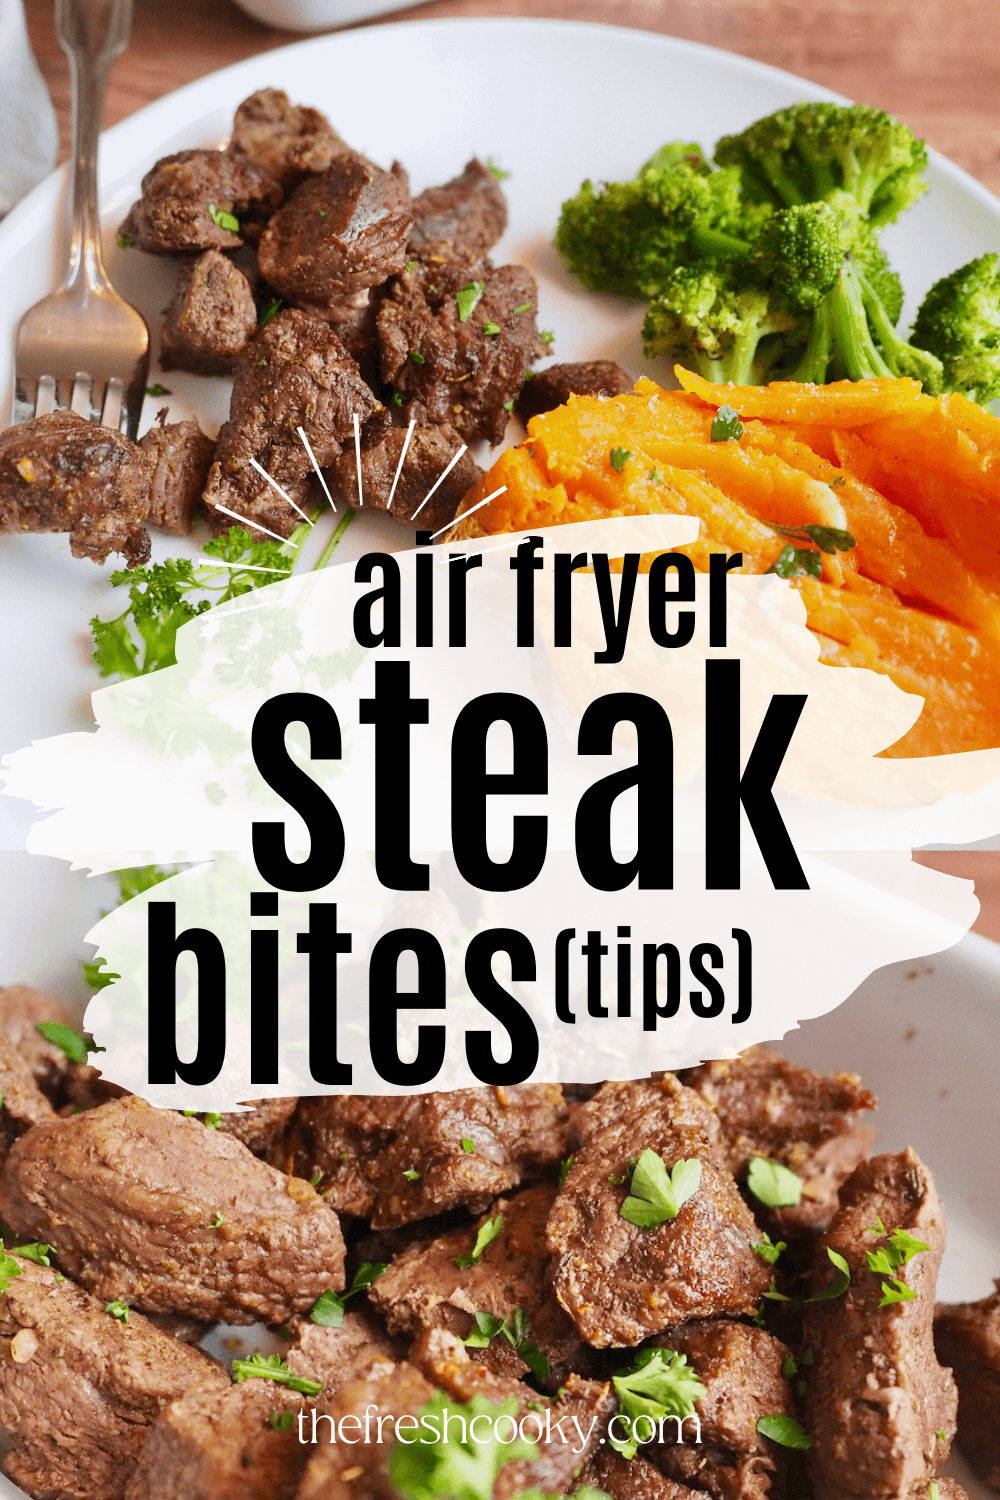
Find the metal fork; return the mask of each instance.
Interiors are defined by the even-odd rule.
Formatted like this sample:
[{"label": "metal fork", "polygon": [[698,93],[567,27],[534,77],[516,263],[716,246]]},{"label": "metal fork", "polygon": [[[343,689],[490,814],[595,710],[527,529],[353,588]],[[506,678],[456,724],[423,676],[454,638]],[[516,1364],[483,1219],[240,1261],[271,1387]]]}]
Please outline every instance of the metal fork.
[{"label": "metal fork", "polygon": [[58,38],[71,63],[74,113],[71,234],[68,275],[62,287],[31,307],[20,320],[16,346],[16,375],[13,420],[16,424],[66,405],[78,415],[136,436],[149,363],[149,332],[143,316],[114,291],[103,266],[97,198],[97,166],[99,138],[107,80],[111,65],[127,44],[132,27],[133,0],[55,0],[55,15]]}]

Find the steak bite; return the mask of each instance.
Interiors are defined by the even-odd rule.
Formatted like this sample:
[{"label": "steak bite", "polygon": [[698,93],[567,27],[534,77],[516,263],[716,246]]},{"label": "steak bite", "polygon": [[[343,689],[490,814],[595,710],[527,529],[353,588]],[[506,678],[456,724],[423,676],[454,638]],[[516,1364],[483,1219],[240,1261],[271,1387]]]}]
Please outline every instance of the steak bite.
[{"label": "steak bite", "polygon": [[33,1126],[52,1119],[54,1113],[51,1105],[36,1083],[27,1059],[4,1033],[0,1030],[0,1163],[4,1160],[13,1141]]},{"label": "steak bite", "polygon": [[[770,1269],[751,1247],[760,1234],[730,1175],[721,1152],[717,1120],[700,1097],[669,1074],[655,1080],[605,1083],[591,1100],[577,1108],[576,1121],[583,1139],[548,1220],[548,1246],[553,1255],[556,1294],[584,1339],[597,1348],[632,1345],[676,1322],[728,1313],[752,1313],[770,1278]],[[659,1154],[669,1171],[678,1160],[697,1158],[701,1164],[700,1186],[672,1218],[651,1229],[639,1228],[620,1215],[621,1206],[629,1193],[629,1163],[648,1147]]]},{"label": "steak bite", "polygon": [[211,249],[194,258],[188,258],[179,268],[174,294],[161,330],[160,365],[165,370],[176,368],[202,374],[230,374],[235,370],[238,359],[257,329],[257,311],[249,279],[244,272],[219,250]]},{"label": "steak bite", "polygon": [[[229,420],[222,426],[203,498],[211,511],[219,504],[286,538],[301,521],[301,515],[274,490],[250,462],[253,457],[299,507],[308,507],[312,470],[309,455],[296,430],[303,427],[319,466],[328,466],[340,454],[342,443],[353,435],[353,413],[363,422],[381,408],[335,333],[322,318],[296,309],[285,309],[258,331],[244,353],[234,385]],[[223,533],[233,521],[222,512],[213,519]]]},{"label": "steak bite", "polygon": [[71,555],[103,563],[111,552],[123,553],[130,568],[149,560],[150,539],[141,523],[148,514],[152,463],[148,456],[124,434],[62,409],[0,431],[0,532],[69,532]]},{"label": "steak bite", "polygon": [[763,1047],[753,1047],[736,1059],[711,1061],[679,1074],[683,1082],[698,1092],[717,1113],[730,1169],[738,1180],[744,1179],[751,1158],[762,1157],[785,1165],[803,1181],[800,1204],[757,1214],[783,1235],[826,1226],[837,1208],[837,1190],[865,1157],[877,1132],[863,1121],[863,1113],[874,1110],[877,1102],[856,1074],[844,1073],[828,1076],[806,1069]]},{"label": "steak bite", "polygon": [[389,1500],[398,1495],[389,1480],[389,1457],[395,1441],[395,1419],[414,1417],[433,1395],[433,1387],[415,1367],[405,1362],[377,1362],[366,1374],[340,1385],[324,1410],[329,1421],[318,1419],[319,1441],[312,1449],[296,1500]]},{"label": "steak bite", "polygon": [[308,1183],[287,1177],[257,1159],[233,1136],[131,1096],[66,1119],[40,1125],[13,1146],[0,1177],[0,1214],[19,1234],[57,1244],[60,1267],[99,1296],[155,1312],[179,1312],[206,1322],[250,1323],[258,1319],[283,1323],[296,1311],[308,1309],[324,1289],[343,1287],[343,1242],[337,1218]]},{"label": "steak bite", "polygon": [[[488,1313],[512,1326],[518,1308],[528,1319],[527,1337],[548,1360],[552,1385],[557,1388],[572,1368],[578,1369],[583,1347],[572,1323],[554,1297],[545,1246],[545,1225],[556,1191],[554,1184],[537,1184],[508,1199],[498,1199],[488,1212],[503,1215],[504,1231],[487,1245],[476,1262],[462,1269],[455,1257],[471,1257],[480,1224],[473,1224],[402,1252],[374,1284],[369,1295],[374,1305],[384,1314],[389,1331],[416,1336],[426,1328],[439,1327],[464,1339],[474,1328],[475,1313]],[[497,1373],[522,1378],[530,1367],[505,1336],[497,1336],[485,1348],[471,1350],[472,1356]]]},{"label": "steak bite", "polygon": [[[826,1254],[829,1248],[847,1261],[852,1281],[841,1296],[805,1305],[803,1337],[816,1353],[805,1400],[805,1425],[815,1441],[807,1459],[815,1500],[899,1500],[923,1492],[947,1454],[955,1428],[956,1392],[951,1372],[938,1366],[933,1341],[934,1291],[945,1240],[945,1218],[930,1173],[910,1148],[897,1155],[880,1155],[858,1167],[841,1190],[841,1206],[817,1248],[813,1276],[813,1294],[832,1285],[838,1273]],[[868,1269],[867,1253],[893,1247],[889,1236],[899,1229],[928,1246],[896,1269],[896,1277],[915,1296],[881,1306],[893,1284],[885,1274]]]},{"label": "steak bite", "polygon": [[164,1406],[191,1389],[222,1391],[230,1384],[221,1367],[206,1354],[162,1333],[134,1312],[125,1323],[107,1313],[103,1302],[47,1269],[25,1262],[0,1299],[0,1423],[12,1442],[3,1465],[14,1482],[36,1497],[72,1497],[76,1500],[121,1500],[153,1421]]},{"label": "steak bite", "polygon": [[73,1016],[61,1001],[30,986],[17,984],[0,988],[0,1034],[21,1053],[27,1062],[35,1082],[53,1103],[62,1103],[65,1077],[68,1071],[74,1067],[64,1051],[37,1031],[38,1024],[48,1022],[69,1026],[74,1026]]},{"label": "steak bite", "polygon": [[308,106],[292,105],[285,91],[265,87],[252,94],[239,105],[235,113],[230,147],[276,180],[286,193],[308,175],[326,171],[337,156],[350,149],[321,112]]},{"label": "steak bite", "polygon": [[579,1488],[598,1489],[613,1500],[693,1500],[699,1493],[667,1478],[644,1457],[638,1454],[628,1461],[606,1445],[593,1454],[580,1477]]},{"label": "steak bite", "polygon": [[321,1382],[327,1400],[345,1380],[361,1378],[380,1362],[394,1363],[403,1359],[405,1353],[404,1340],[389,1337],[379,1320],[367,1306],[349,1306],[339,1327],[320,1326],[303,1316],[297,1316],[288,1327],[294,1340],[285,1357],[289,1368],[297,1375]]},{"label": "steak bite", "polygon": [[997,1280],[997,1291],[981,1301],[963,1304],[939,1305],[935,1314],[934,1339],[937,1356],[943,1365],[951,1368],[958,1390],[958,1421],[956,1441],[973,1472],[990,1488],[1000,1491],[1000,1288]]},{"label": "steak bite", "polygon": [[630,393],[634,385],[632,378],[614,361],[599,360],[587,362],[555,364],[525,380],[517,399],[515,410],[525,424],[534,416],[543,414],[565,404],[571,395],[594,396]]},{"label": "steak bite", "polygon": [[119,231],[120,237],[131,241],[147,253],[166,255],[235,248],[243,244],[244,225],[238,234],[217,222],[225,214],[248,222],[249,235],[254,236],[253,224],[269,217],[281,202],[281,190],[276,180],[237,152],[207,149],[186,150],[160,159],[142,179],[141,198],[134,203]]},{"label": "steak bite", "polygon": [[215,443],[201,431],[197,421],[193,419],[167,425],[165,407],[158,415],[158,420],[140,439],[139,446],[153,459],[154,467],[151,484],[149,521],[174,535],[187,535],[191,531],[195,507],[203,491],[215,449]]},{"label": "steak bite", "polygon": [[[394,518],[434,533],[453,519],[461,500],[482,476],[483,471],[465,451],[425,505],[424,500],[464,444],[460,435],[450,425],[415,427],[407,446],[405,429],[390,427],[379,434],[376,441],[361,449],[361,477],[364,507],[385,510]],[[361,508],[357,487],[356,455],[348,449],[334,462],[327,476],[332,491],[355,509]],[[396,474],[405,445],[405,456],[397,481]]]},{"label": "steak bite", "polygon": [[477,159],[468,162],[461,175],[440,186],[430,187],[413,200],[412,211],[414,221],[409,240],[409,250],[418,256],[442,242],[483,254],[501,238],[507,226],[508,216],[506,199],[497,177]]},{"label": "steak bite", "polygon": [[333,320],[346,319],[365,306],[368,290],[402,269],[406,261],[406,244],[412,222],[408,189],[400,173],[386,172],[354,151],[344,151],[327,171],[304,179],[269,223],[257,247],[261,275],[275,290],[297,304],[316,310]]},{"label": "steak bite", "polygon": [[[461,1205],[478,1215],[495,1197],[560,1160],[566,1111],[558,1085],[523,1084],[404,1096],[329,1095],[303,1100],[274,1161],[308,1180],[321,1171],[326,1202],[340,1212],[370,1218],[373,1229],[391,1228]],[[463,1140],[472,1140],[474,1150],[464,1149]]]},{"label": "steak bite", "polygon": [[402,395],[406,415],[422,425],[450,423],[467,443],[484,437],[494,446],[502,441],[508,414],[521,387],[529,361],[547,352],[538,340],[535,310],[538,287],[527,268],[517,265],[497,266],[467,250],[447,259],[437,256],[418,261],[388,283],[377,313],[381,376]]},{"label": "steak bite", "polygon": [[254,1154],[265,1158],[274,1146],[294,1112],[298,1102],[298,1096],[285,1096],[246,1102],[251,1106],[246,1112],[230,1112],[221,1114],[219,1127],[240,1141]]}]

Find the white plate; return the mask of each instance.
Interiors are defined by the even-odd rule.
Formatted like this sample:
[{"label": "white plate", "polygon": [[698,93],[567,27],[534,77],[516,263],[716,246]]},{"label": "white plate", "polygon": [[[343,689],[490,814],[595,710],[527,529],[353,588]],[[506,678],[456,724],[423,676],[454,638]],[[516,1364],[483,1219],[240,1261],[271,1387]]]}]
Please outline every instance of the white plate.
[{"label": "white plate", "polygon": [[[666,37],[620,29],[542,21],[479,19],[398,24],[315,39],[240,63],[162,99],[106,133],[102,140],[100,187],[108,265],[116,284],[156,325],[169,293],[171,263],[116,249],[115,232],[151,163],[166,153],[225,140],[235,105],[254,89],[272,84],[325,111],[351,144],[386,165],[398,156],[410,170],[414,191],[457,173],[474,152],[506,168],[512,227],[494,254],[528,264],[539,280],[540,325],[556,329],[558,359],[616,358],[637,376],[648,369],[640,350],[641,307],[587,293],[565,273],[550,243],[560,204],[586,178],[625,178],[664,141],[683,137],[711,147],[718,137],[795,100],[838,98],[817,86],[751,61]],[[991,1061],[996,1041],[1000,948],[972,936],[950,955],[880,972],[840,1009],[791,1037],[787,1051],[825,1069],[858,1068],[882,1097],[883,1141],[890,1148],[913,1142],[937,1172],[953,1225],[942,1291],[947,1297],[984,1295],[1000,1265],[1000,1168],[995,1151],[1000,1115]],[[0,541],[0,755],[41,737],[90,726],[89,693],[101,683],[89,661],[88,620],[98,609],[109,613],[108,569],[71,559],[65,536],[1,536]],[[80,936],[108,899],[109,883],[70,875],[60,863],[0,852],[0,982],[33,981],[79,996]],[[932,157],[927,197],[884,237],[908,292],[905,320],[937,277],[997,245],[1000,203],[971,178],[940,157]],[[59,280],[64,172],[47,179],[0,225],[0,414],[10,411],[9,351],[21,313]],[[173,416],[197,412],[210,431],[226,416],[229,383],[170,372]],[[343,545],[348,558],[374,545],[407,545],[409,530],[369,515],[356,520]],[[0,850],[21,850],[32,810],[0,798]],[[154,558],[198,551],[198,545],[154,536]],[[0,1496],[20,1494],[0,1478]],[[146,426],[161,402],[147,401]]]}]

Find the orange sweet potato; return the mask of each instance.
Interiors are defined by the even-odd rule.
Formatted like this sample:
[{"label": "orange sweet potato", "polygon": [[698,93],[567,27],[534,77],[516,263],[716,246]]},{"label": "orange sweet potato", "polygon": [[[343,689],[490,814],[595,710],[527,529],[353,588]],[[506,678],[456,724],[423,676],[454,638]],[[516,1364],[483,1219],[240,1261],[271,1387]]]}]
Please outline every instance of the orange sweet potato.
[{"label": "orange sweet potato", "polygon": [[853,427],[873,422],[925,401],[936,406],[932,398],[922,396],[920,382],[908,379],[881,378],[856,382],[844,381],[818,386],[793,382],[775,382],[765,386],[715,385],[677,365],[674,372],[683,388],[706,403],[717,407],[727,403],[742,417],[763,417],[795,425],[802,423],[841,427]]}]

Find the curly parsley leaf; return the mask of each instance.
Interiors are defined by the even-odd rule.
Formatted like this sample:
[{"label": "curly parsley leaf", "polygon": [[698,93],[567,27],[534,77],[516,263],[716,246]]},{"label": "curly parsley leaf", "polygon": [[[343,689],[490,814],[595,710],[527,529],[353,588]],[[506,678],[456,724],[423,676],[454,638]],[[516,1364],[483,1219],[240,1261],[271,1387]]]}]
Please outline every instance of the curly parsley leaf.
[{"label": "curly parsley leaf", "polygon": [[786,580],[800,577],[810,577],[818,579],[822,576],[822,557],[820,552],[811,548],[797,549],[787,544],[779,554],[777,560],[765,571],[769,574],[774,574]]},{"label": "curly parsley leaf", "polygon": [[710,438],[711,442],[738,440],[743,434],[743,426],[735,409],[725,404],[718,408],[718,413],[711,423]]},{"label": "curly parsley leaf", "polygon": [[72,1026],[56,1022],[45,1021],[36,1023],[36,1030],[43,1038],[61,1049],[70,1062],[84,1066],[88,1060],[88,1054],[104,1052],[106,1049],[95,1044],[91,1035],[82,1033]]},{"label": "curly parsley leaf", "polygon": [[232,1366],[232,1378],[235,1384],[254,1377],[270,1379],[304,1395],[317,1395],[323,1390],[322,1383],[309,1380],[295,1375],[277,1354],[267,1355],[257,1353],[245,1359],[234,1360]]},{"label": "curly parsley leaf", "polygon": [[881,1288],[883,1295],[878,1305],[880,1308],[916,1299],[918,1293],[901,1279],[897,1277],[893,1277],[881,1283]]},{"label": "curly parsley leaf", "polygon": [[776,1208],[796,1205],[800,1202],[803,1183],[799,1177],[781,1164],[759,1157],[751,1158],[747,1175],[747,1186],[752,1195],[765,1207]]},{"label": "curly parsley leaf", "polygon": [[84,981],[93,992],[97,992],[121,978],[121,974],[105,969],[106,961],[103,957],[98,957],[92,961],[81,960],[81,965]]},{"label": "curly parsley leaf", "polygon": [[663,1160],[656,1152],[646,1148],[640,1155],[633,1170],[630,1191],[619,1209],[620,1216],[637,1227],[651,1229],[676,1217],[682,1205],[699,1190],[701,1179],[701,1162],[697,1159],[680,1159],[669,1172]]},{"label": "curly parsley leaf", "polygon": [[611,466],[617,473],[621,473],[633,455],[630,451],[623,448],[612,448],[609,455],[609,459]]},{"label": "curly parsley leaf", "polygon": [[781,1414],[761,1416],[757,1423],[757,1432],[788,1449],[808,1450],[814,1446],[814,1440],[795,1418]]},{"label": "curly parsley leaf", "polygon": [[478,1230],[472,1252],[470,1256],[453,1257],[454,1263],[462,1269],[467,1269],[479,1260],[486,1247],[503,1232],[504,1224],[504,1218],[501,1213],[493,1217],[489,1218]]},{"label": "curly parsley leaf", "polygon": [[503,1318],[490,1313],[478,1312],[474,1313],[474,1328],[463,1341],[469,1348],[485,1348],[498,1336],[503,1336],[515,1350],[534,1375],[541,1380],[550,1374],[550,1365],[546,1356],[529,1340],[530,1318],[519,1306],[513,1313]]},{"label": "curly parsley leaf", "polygon": [[696,1404],[706,1393],[706,1389],[683,1355],[667,1349],[657,1348],[639,1352],[632,1367],[611,1378],[619,1403],[620,1419],[615,1423],[616,1431],[625,1428],[626,1437],[609,1437],[609,1444],[624,1457],[633,1458],[637,1449],[637,1441],[632,1425],[639,1416],[647,1416],[657,1424],[661,1418],[674,1416],[683,1419],[694,1414]]},{"label": "curly parsley leaf", "polygon": [[3,1250],[0,1240],[0,1293],[10,1290],[10,1281],[22,1275],[22,1268],[14,1259]]},{"label": "curly parsley leaf", "polygon": [[[419,1436],[404,1443],[397,1440],[389,1454],[389,1475],[392,1488],[407,1500],[485,1500],[491,1500],[498,1472],[508,1462],[537,1459],[539,1451],[537,1445],[519,1437],[505,1444],[495,1436],[500,1416],[518,1417],[517,1404],[513,1398],[495,1404],[476,1394],[468,1404],[456,1403],[439,1390],[414,1415],[420,1424]],[[450,1418],[446,1442],[441,1431],[446,1411]],[[473,1435],[479,1428],[488,1434],[480,1440]],[[487,1417],[486,1422],[475,1424],[477,1416]]]},{"label": "curly parsley leaf", "polygon": [[484,294],[485,286],[484,282],[480,280],[473,280],[462,287],[455,293],[459,322],[465,323],[478,305]]},{"label": "curly parsley leaf", "polygon": [[766,523],[775,532],[792,540],[811,542],[823,553],[831,554],[840,551],[850,551],[856,544],[855,538],[845,530],[817,525],[805,525],[798,527],[790,527],[775,523]]},{"label": "curly parsley leaf", "polygon": [[342,1295],[331,1288],[322,1293],[313,1305],[309,1315],[312,1322],[323,1327],[342,1327],[347,1299],[368,1288],[388,1269],[388,1263],[376,1262],[363,1262],[356,1271],[350,1287]]},{"label": "curly parsley leaf", "polygon": [[238,233],[240,228],[238,219],[229,211],[217,209],[214,204],[209,204],[209,214],[216,226],[225,231],[232,233]]}]

